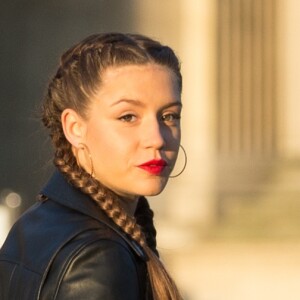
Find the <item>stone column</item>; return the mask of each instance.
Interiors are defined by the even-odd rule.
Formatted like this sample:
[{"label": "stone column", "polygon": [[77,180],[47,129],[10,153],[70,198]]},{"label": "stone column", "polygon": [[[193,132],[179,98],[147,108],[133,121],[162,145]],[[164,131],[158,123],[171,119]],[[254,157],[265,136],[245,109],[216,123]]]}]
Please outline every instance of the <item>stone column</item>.
[{"label": "stone column", "polygon": [[170,213],[176,222],[181,221],[187,224],[205,224],[210,223],[214,215],[214,152],[215,130],[214,126],[215,122],[215,99],[214,95],[215,85],[215,76],[214,72],[215,68],[215,1],[205,0],[186,0],[180,2],[180,10],[181,14],[180,27],[180,54],[182,61],[182,70],[184,83],[183,98],[183,134],[182,143],[186,149],[188,157],[188,165],[184,174],[177,179],[174,179],[174,184],[172,192],[169,198]]}]

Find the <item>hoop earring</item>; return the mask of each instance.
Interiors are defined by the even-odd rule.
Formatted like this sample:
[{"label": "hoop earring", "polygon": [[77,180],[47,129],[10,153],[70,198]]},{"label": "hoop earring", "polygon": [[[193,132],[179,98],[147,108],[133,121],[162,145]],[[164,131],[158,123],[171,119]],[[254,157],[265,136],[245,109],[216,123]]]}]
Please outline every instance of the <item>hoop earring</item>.
[{"label": "hoop earring", "polygon": [[[80,149],[84,151],[86,150],[90,161],[90,166],[91,170],[89,174],[90,174],[91,177],[94,177],[94,169],[92,157],[89,149],[84,143],[80,143],[78,144],[79,148]],[[82,169],[83,169],[82,166],[81,166],[78,158],[77,155],[78,152],[76,154],[76,159],[78,166]],[[78,151],[78,149],[76,150]]]},{"label": "hoop earring", "polygon": [[174,175],[171,176],[170,174],[169,178],[175,178],[181,175],[184,171],[186,167],[187,163],[187,155],[185,150],[183,146],[181,144],[180,147],[182,150],[184,154],[184,163],[183,168],[178,174]]}]

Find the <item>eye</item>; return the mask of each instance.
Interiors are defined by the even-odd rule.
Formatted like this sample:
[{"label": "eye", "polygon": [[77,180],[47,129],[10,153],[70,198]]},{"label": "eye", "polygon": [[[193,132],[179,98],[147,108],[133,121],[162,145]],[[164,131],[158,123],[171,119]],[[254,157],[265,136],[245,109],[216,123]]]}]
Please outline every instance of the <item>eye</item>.
[{"label": "eye", "polygon": [[179,121],[181,117],[180,114],[176,113],[167,113],[162,116],[162,120],[167,123],[175,123]]},{"label": "eye", "polygon": [[129,122],[127,123],[134,122],[136,120],[136,116],[132,114],[127,114],[122,116],[118,119],[124,122]]}]

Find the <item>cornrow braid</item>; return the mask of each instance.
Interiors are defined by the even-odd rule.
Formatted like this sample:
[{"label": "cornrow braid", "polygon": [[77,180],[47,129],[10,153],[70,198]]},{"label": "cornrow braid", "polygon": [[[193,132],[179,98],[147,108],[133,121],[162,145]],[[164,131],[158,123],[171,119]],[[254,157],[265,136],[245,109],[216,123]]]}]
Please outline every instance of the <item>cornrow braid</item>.
[{"label": "cornrow braid", "polygon": [[143,36],[126,34],[111,33],[107,34],[92,35],[68,50],[62,55],[59,67],[49,86],[42,108],[42,120],[45,126],[49,129],[51,138],[55,149],[54,163],[72,185],[91,197],[103,212],[132,239],[140,245],[148,256],[147,267],[154,300],[181,300],[182,298],[174,282],[159,259],[156,247],[156,232],[153,222],[153,213],[148,204],[146,199],[141,197],[134,217],[129,216],[122,207],[119,196],[104,186],[78,165],[74,156],[71,145],[67,140],[64,134],[61,122],[61,113],[68,108],[73,109],[83,117],[87,118],[87,110],[92,97],[101,84],[101,75],[105,69],[112,66],[133,65],[139,65],[153,63],[165,66],[174,73],[177,79],[179,91],[181,92],[182,81],[179,62],[175,54],[170,48]]}]

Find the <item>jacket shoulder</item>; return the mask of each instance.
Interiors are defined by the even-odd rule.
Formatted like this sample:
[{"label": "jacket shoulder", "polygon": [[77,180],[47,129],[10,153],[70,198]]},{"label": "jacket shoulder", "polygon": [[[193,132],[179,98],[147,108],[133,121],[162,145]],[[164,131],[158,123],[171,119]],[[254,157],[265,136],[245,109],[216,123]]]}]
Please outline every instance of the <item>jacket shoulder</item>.
[{"label": "jacket shoulder", "polygon": [[[0,291],[1,299],[39,299],[40,292],[50,273],[49,272],[54,262],[64,258],[69,263],[87,253],[95,251],[95,244],[99,248],[109,245],[114,248],[123,253],[122,259],[130,257],[133,247],[123,236],[106,224],[89,216],[76,211],[52,201],[48,200],[34,206],[21,217],[13,227],[0,251]],[[68,249],[70,254],[63,256],[64,249]],[[64,270],[73,270],[69,264]],[[99,251],[104,255],[109,252],[105,251]],[[89,262],[84,259],[83,263]]]},{"label": "jacket shoulder", "polygon": [[109,230],[106,232],[97,230],[83,233],[64,247],[56,257],[52,264],[42,290],[40,299],[75,299],[93,299],[130,300],[141,299],[140,285],[139,281],[141,275],[146,274],[140,272],[142,266],[145,271],[144,262],[140,261],[119,237]]},{"label": "jacket shoulder", "polygon": [[51,201],[47,201],[44,203],[37,203],[24,214],[14,225],[9,233],[7,238],[0,250],[0,281],[1,299],[37,299],[40,287],[54,258],[63,246],[82,232],[101,227],[100,223],[84,215],[76,213],[71,213],[70,210]]}]

